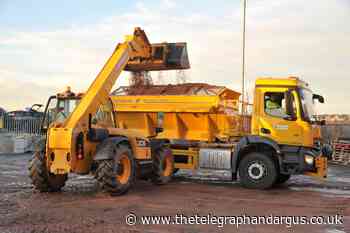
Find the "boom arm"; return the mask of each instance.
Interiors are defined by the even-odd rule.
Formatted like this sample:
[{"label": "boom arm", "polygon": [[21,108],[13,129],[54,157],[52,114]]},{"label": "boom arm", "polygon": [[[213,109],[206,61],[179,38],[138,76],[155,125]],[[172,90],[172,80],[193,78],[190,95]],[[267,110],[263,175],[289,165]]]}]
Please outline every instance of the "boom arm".
[{"label": "boom arm", "polygon": [[105,104],[108,99],[108,96],[113,86],[120,74],[128,63],[129,59],[133,59],[137,58],[142,59],[150,59],[151,55],[151,46],[144,32],[140,28],[136,28],[134,34],[135,35],[126,36],[125,42],[118,45],[115,50],[91,85],[74,111],[66,121],[63,127],[70,128],[76,127],[79,122],[88,120],[88,114],[94,114],[100,105]]},{"label": "boom arm", "polygon": [[[126,68],[130,71],[137,71],[183,69],[189,68],[189,65],[187,56],[186,45],[179,45],[183,46],[182,53],[176,50],[176,56],[179,57],[178,64],[174,63],[174,54],[167,54],[160,56],[150,44],[144,31],[139,28],[135,28],[134,34],[125,37],[125,41],[119,44],[87,91],[82,99],[70,116],[66,119],[64,123],[60,125],[56,125],[48,129],[46,155],[53,161],[48,161],[51,172],[55,174],[65,174],[75,169],[77,165],[75,155],[77,150],[76,145],[83,141],[83,144],[90,144],[87,140],[87,136],[89,128],[89,118],[96,113],[99,107],[107,102],[109,94],[114,84],[122,71]],[[163,42],[163,51],[169,51],[168,44]],[[90,158],[92,153],[90,149],[87,153]],[[158,52],[159,45],[157,45]]]}]

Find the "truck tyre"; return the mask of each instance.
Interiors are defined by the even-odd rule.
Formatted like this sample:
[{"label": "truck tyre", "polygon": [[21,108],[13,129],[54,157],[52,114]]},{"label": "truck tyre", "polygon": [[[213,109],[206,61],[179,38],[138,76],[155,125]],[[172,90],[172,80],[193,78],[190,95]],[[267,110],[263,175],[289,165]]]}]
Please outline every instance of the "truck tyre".
[{"label": "truck tyre", "polygon": [[288,181],[291,176],[292,175],[287,174],[289,175],[283,174],[279,174],[278,176],[275,184],[277,185],[282,184]]},{"label": "truck tyre", "polygon": [[125,145],[117,145],[113,151],[115,157],[112,159],[98,161],[98,166],[96,171],[95,176],[99,185],[103,190],[108,192],[114,195],[121,195],[127,193],[134,183],[135,179],[135,161],[132,153],[129,147]]},{"label": "truck tyre", "polygon": [[270,157],[264,154],[260,153],[251,153],[243,157],[239,165],[239,172],[240,182],[242,186],[247,188],[254,189],[267,189],[271,187],[275,184],[277,177],[277,169],[275,161]]},{"label": "truck tyre", "polygon": [[35,152],[32,157],[29,166],[29,175],[31,179],[35,189],[39,190],[41,192],[56,192],[60,191],[63,186],[64,186],[67,179],[67,174],[63,175],[55,175],[49,172],[48,171],[46,165],[46,160],[43,152]]},{"label": "truck tyre", "polygon": [[153,169],[151,179],[154,184],[160,185],[168,183],[171,179],[174,172],[174,160],[173,155],[170,149],[168,148],[160,148],[154,153],[153,158]]}]

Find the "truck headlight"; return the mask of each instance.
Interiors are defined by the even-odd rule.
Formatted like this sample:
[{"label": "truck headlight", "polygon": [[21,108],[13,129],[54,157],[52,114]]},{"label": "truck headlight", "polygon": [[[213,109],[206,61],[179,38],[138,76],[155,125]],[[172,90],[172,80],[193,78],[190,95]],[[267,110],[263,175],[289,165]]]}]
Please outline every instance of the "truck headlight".
[{"label": "truck headlight", "polygon": [[304,159],[306,163],[306,164],[311,165],[315,164],[314,163],[314,157],[310,155],[306,155],[305,154]]}]

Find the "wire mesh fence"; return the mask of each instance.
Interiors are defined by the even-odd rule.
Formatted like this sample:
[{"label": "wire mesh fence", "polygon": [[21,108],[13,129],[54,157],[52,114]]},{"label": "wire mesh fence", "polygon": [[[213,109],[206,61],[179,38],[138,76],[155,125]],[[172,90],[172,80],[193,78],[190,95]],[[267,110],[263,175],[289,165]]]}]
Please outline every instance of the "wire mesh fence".
[{"label": "wire mesh fence", "polygon": [[346,165],[350,165],[350,141],[338,140],[340,141],[335,141],[333,144],[334,151],[333,156],[333,162]]}]

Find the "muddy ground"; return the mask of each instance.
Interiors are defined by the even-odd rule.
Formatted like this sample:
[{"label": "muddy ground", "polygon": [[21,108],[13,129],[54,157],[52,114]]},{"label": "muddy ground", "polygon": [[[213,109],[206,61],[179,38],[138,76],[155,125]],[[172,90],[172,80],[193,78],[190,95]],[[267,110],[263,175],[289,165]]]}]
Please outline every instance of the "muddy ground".
[{"label": "muddy ground", "polygon": [[[236,182],[225,182],[221,183],[207,180],[189,179],[183,170],[169,185],[157,186],[140,180],[128,194],[118,197],[112,197],[107,194],[99,192],[95,182],[90,176],[71,176],[62,193],[38,193],[33,191],[28,178],[26,166],[30,155],[0,155],[0,233],[26,232],[35,233],[67,232],[71,233],[102,232],[123,232],[136,233],[143,232],[152,233],[175,232],[191,233],[204,232],[244,232],[249,233],[262,232],[306,232],[339,233],[350,232],[350,167],[330,166],[330,176],[325,183],[302,176],[297,176],[282,186],[266,191],[260,191],[243,189]],[[140,225],[128,226],[125,222],[125,218],[131,212],[138,216],[183,214],[189,216],[194,214],[205,215],[211,214],[220,216],[249,215],[254,215],[315,216],[344,215],[344,225],[294,225],[289,228],[284,225],[242,225],[238,227],[227,224],[221,229],[216,225]]]}]

